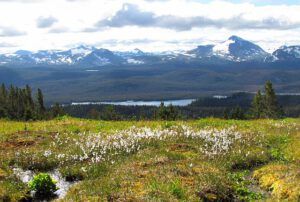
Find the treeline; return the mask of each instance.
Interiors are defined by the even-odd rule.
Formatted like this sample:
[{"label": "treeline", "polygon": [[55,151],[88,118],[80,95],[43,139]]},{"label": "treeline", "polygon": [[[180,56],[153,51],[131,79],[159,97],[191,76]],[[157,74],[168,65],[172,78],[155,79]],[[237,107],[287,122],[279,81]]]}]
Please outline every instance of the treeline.
[{"label": "treeline", "polygon": [[276,95],[271,82],[266,82],[263,91],[259,90],[256,94],[246,93],[236,93],[224,99],[218,99],[210,97],[201,98],[189,105],[184,107],[172,106],[165,106],[163,101],[159,107],[151,106],[124,106],[102,105],[86,105],[66,106],[62,107],[57,103],[49,107],[45,107],[43,93],[39,88],[33,96],[32,90],[28,85],[23,88],[12,86],[6,87],[3,83],[0,88],[0,118],[6,118],[14,120],[34,120],[49,119],[67,114],[74,117],[87,118],[101,120],[179,120],[196,119],[208,117],[214,117],[228,119],[250,119],[267,118],[300,117],[300,96],[291,96],[287,95],[281,96]]},{"label": "treeline", "polygon": [[172,120],[183,119],[183,117],[180,117],[182,113],[180,111],[179,107],[171,106],[165,106],[164,103],[161,103],[160,107],[150,106],[125,106],[103,105],[83,105],[65,106],[64,111],[71,116],[82,118],[96,119],[101,120]]},{"label": "treeline", "polygon": [[214,117],[228,119],[245,119],[268,118],[295,117],[300,117],[300,96],[278,96],[276,95],[271,82],[267,82],[264,87],[263,91],[258,90],[257,95],[249,93],[236,93],[224,99],[218,99],[210,97],[200,98],[198,100],[187,106],[182,107],[174,106],[166,106],[162,103],[159,107],[151,106],[124,106],[102,105],[66,106],[63,108],[69,115],[82,118],[86,118],[106,120],[175,120],[179,119],[183,120],[192,119],[196,119],[208,117]]},{"label": "treeline", "polygon": [[26,85],[25,88],[21,88],[11,85],[7,88],[3,83],[0,88],[0,118],[7,118],[13,120],[36,120],[47,119],[55,117],[64,114],[63,109],[57,104],[50,108],[51,109],[46,109],[44,102],[44,97],[41,89],[38,89],[34,97],[30,86]]}]

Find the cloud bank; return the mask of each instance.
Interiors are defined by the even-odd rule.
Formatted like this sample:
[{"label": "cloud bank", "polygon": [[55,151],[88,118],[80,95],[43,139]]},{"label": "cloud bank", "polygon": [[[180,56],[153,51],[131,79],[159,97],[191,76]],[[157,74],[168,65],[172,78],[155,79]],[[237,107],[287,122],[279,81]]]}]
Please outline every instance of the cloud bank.
[{"label": "cloud bank", "polygon": [[243,0],[126,0],[7,0],[0,0],[0,44],[19,44],[15,47],[5,46],[0,51],[12,52],[18,49],[36,50],[41,49],[58,49],[84,43],[110,49],[130,49],[139,48],[147,51],[158,50],[188,49],[200,45],[218,42],[225,40],[232,35],[237,35],[257,43],[265,49],[274,49],[281,45],[293,45],[300,44],[300,2],[292,0],[283,1],[277,0],[271,1]]},{"label": "cloud bank", "polygon": [[214,27],[218,28],[237,29],[277,29],[282,30],[291,29],[295,29],[300,27],[300,22],[296,22],[294,23],[284,19],[269,17],[258,20],[245,19],[242,14],[225,19],[223,18],[217,19],[209,18],[204,16],[186,17],[180,17],[172,15],[161,15],[157,16],[154,12],[141,11],[137,5],[131,4],[124,4],[121,10],[120,10],[114,15],[98,22],[95,27],[121,27],[128,26],[151,27],[156,27],[169,29],[173,29],[179,31],[183,31],[190,30],[193,28]]}]

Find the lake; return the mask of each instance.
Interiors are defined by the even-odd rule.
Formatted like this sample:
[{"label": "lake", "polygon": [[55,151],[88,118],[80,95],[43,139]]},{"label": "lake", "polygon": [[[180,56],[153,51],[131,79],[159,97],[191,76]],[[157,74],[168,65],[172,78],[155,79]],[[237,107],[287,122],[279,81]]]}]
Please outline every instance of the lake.
[{"label": "lake", "polygon": [[[70,104],[73,105],[100,105],[104,104],[108,105],[112,105],[131,106],[159,106],[161,103],[161,101],[121,101],[117,102],[74,102]],[[190,104],[197,99],[183,99],[181,100],[169,100],[163,101],[166,106],[167,104],[167,106],[172,104],[174,106],[186,106]]]}]

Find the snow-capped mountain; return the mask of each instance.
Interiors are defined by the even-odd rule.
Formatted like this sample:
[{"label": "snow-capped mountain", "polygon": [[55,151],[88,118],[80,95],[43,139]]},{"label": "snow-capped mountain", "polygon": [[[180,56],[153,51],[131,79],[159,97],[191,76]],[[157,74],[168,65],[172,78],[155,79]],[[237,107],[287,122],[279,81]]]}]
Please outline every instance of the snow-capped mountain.
[{"label": "snow-capped mountain", "polygon": [[121,57],[115,54],[111,51],[107,49],[96,49],[84,57],[80,62],[79,60],[79,64],[84,65],[99,66],[103,66],[115,64],[120,64],[124,63],[124,59]]},{"label": "snow-capped mountain", "polygon": [[135,49],[131,51],[113,51],[106,49],[92,47],[83,45],[67,50],[43,50],[35,52],[24,50],[20,50],[10,54],[0,54],[0,65],[15,65],[19,66],[44,65],[63,65],[84,67],[97,66],[102,67],[112,65],[139,65],[164,64],[181,64],[188,63],[199,64],[203,62],[219,64],[227,61],[240,63],[243,62],[252,62],[271,63],[279,61],[296,61],[300,60],[300,46],[283,46],[271,54],[266,52],[259,46],[251,42],[236,36],[230,36],[227,40],[217,44],[201,45],[196,48],[189,51],[182,50],[171,52],[152,53],[144,52],[139,49]]},{"label": "snow-capped mountain", "polygon": [[197,48],[187,52],[189,54],[195,55],[195,56],[200,58],[207,57],[218,57],[222,59],[239,62],[242,61],[260,60],[263,59],[268,56],[268,53],[263,50],[262,48],[257,45],[253,43],[236,36],[232,36],[225,41],[214,45],[210,45],[198,46]]},{"label": "snow-capped mountain", "polygon": [[274,61],[291,61],[300,60],[300,46],[283,46],[273,52],[272,57],[270,59]]},{"label": "snow-capped mountain", "polygon": [[19,50],[12,54],[6,54],[0,55],[0,58],[1,64],[22,65],[72,65],[77,63],[93,51],[97,49],[93,47],[82,46],[78,46],[80,47],[73,48],[69,50],[64,51],[58,50],[41,50],[36,52],[32,52],[24,50]]},{"label": "snow-capped mountain", "polygon": [[127,65],[125,64],[138,65],[143,64],[147,61],[147,57],[152,55],[150,53],[146,53],[138,49],[135,49],[131,51],[119,52],[114,52],[107,49],[98,49],[94,47],[84,46],[82,45],[65,51],[59,50],[41,50],[36,52],[32,52],[24,50],[20,50],[14,53],[10,54],[4,54],[0,55],[0,65],[70,65],[93,66],[120,65]]}]

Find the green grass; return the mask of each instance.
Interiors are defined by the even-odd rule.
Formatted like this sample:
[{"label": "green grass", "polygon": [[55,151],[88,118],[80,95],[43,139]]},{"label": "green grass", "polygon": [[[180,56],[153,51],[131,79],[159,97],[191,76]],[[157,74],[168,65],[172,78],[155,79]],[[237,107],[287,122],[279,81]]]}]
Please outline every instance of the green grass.
[{"label": "green grass", "polygon": [[[240,121],[213,119],[203,119],[195,121],[177,122],[144,121],[138,122],[116,122],[87,120],[64,117],[56,120],[33,122],[16,122],[4,120],[0,120],[0,200],[8,200],[17,201],[30,197],[28,185],[21,182],[12,172],[14,167],[33,170],[37,173],[58,169],[68,181],[78,181],[61,201],[198,201],[239,200],[243,201],[264,200],[283,200],[296,201],[300,199],[300,119],[268,120]],[[94,144],[89,144],[103,141],[112,142],[116,134],[122,134],[121,139],[140,132],[145,127],[152,131],[166,131],[175,132],[174,136],[159,139],[155,138],[151,139],[143,138],[131,145],[134,149],[128,151],[122,147],[113,147],[107,150],[102,154],[101,146],[92,148]],[[212,154],[215,144],[204,138],[193,138],[180,135],[186,131],[210,130],[214,129],[216,134],[221,130],[228,131],[226,138],[231,138],[231,133],[238,132],[240,138],[233,140],[228,149]],[[88,148],[86,155],[80,147]],[[185,130],[182,126],[190,128]]]}]

